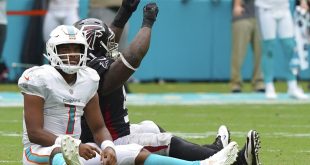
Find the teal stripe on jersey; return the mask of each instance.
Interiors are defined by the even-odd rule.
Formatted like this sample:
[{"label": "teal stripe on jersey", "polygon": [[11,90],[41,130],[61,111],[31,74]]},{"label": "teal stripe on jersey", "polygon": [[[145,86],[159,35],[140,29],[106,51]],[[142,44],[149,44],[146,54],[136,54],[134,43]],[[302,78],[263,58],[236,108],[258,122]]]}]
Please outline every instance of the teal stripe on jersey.
[{"label": "teal stripe on jersey", "polygon": [[31,150],[31,147],[29,147],[25,150],[25,154],[28,161],[33,162],[39,164],[48,164],[49,162],[49,156],[47,155],[41,155],[33,154]]},{"label": "teal stripe on jersey", "polygon": [[69,107],[69,111],[68,113],[69,117],[68,122],[66,133],[67,134],[73,134],[74,130],[75,119],[76,107],[73,105],[66,105],[66,107]]}]

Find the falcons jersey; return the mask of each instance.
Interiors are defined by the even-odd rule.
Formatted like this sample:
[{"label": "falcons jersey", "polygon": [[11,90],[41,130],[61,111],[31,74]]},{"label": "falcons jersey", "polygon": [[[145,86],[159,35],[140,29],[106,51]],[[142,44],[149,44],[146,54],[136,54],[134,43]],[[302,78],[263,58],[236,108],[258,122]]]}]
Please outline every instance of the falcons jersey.
[{"label": "falcons jersey", "polygon": [[[80,69],[77,73],[77,79],[75,83],[71,85],[69,85],[55,68],[49,65],[45,65],[38,67],[33,67],[25,71],[19,79],[18,85],[22,93],[38,96],[44,99],[44,108],[42,109],[44,114],[44,129],[56,135],[68,134],[75,138],[79,138],[81,133],[80,119],[83,114],[83,109],[92,97],[96,94],[99,81],[99,77],[96,71],[90,68]],[[23,123],[23,139],[24,147],[27,147],[31,145],[27,133],[25,121]]]},{"label": "falcons jersey", "polygon": [[[126,93],[124,87],[120,87],[111,93],[107,95],[102,95],[98,91],[99,96],[99,100],[101,112],[103,116],[105,123],[105,124],[111,135],[114,141],[116,139],[130,134],[129,120],[128,115],[127,109],[125,105],[126,97]],[[83,143],[90,142],[94,142],[93,137],[85,119],[82,116],[82,120],[81,124],[82,130],[81,139]],[[105,66],[105,71],[107,71],[114,60],[107,58],[105,58],[103,63],[107,64],[106,68]],[[101,79],[100,81],[104,80],[104,74],[101,74]]]}]

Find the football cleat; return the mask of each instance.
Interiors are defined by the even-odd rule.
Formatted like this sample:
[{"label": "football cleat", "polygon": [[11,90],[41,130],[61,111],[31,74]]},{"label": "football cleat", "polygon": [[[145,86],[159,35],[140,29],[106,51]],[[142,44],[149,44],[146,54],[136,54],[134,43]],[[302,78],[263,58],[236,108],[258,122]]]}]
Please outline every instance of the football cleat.
[{"label": "football cleat", "polygon": [[229,165],[235,162],[237,157],[238,149],[238,144],[235,142],[231,142],[225,147],[221,150],[212,156],[207,159],[200,161],[200,165]]},{"label": "football cleat", "polygon": [[73,137],[66,135],[62,137],[61,144],[61,150],[63,154],[65,161],[67,165],[82,165],[82,164],[79,159],[79,144],[76,143],[75,141],[76,141]]},{"label": "football cleat", "polygon": [[230,142],[231,141],[230,136],[230,132],[226,126],[225,125],[221,125],[218,130],[216,139],[215,140],[213,144],[217,146],[220,149],[222,149],[227,146]]},{"label": "football cleat", "polygon": [[303,92],[302,88],[298,87],[294,87],[296,88],[289,88],[288,91],[288,95],[293,98],[302,100],[310,98]]},{"label": "football cleat", "polygon": [[260,146],[260,142],[258,133],[254,130],[250,130],[248,133],[247,138],[247,140],[243,150],[244,150],[244,156],[247,164],[250,165],[259,165],[261,164],[259,160],[259,155],[258,157]]}]

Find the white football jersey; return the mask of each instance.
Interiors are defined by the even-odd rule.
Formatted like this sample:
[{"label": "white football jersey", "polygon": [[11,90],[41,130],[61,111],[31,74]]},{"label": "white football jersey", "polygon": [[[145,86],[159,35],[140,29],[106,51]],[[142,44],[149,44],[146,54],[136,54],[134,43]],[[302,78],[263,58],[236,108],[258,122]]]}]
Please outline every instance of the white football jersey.
[{"label": "white football jersey", "polygon": [[289,6],[289,0],[255,0],[255,6],[265,8],[271,9],[276,8],[288,8]]},{"label": "white football jersey", "polygon": [[[33,67],[25,71],[19,79],[18,85],[22,92],[31,95],[35,95],[41,97],[45,100],[44,107],[44,128],[55,135],[68,134],[75,138],[79,139],[81,132],[80,119],[83,114],[83,109],[92,97],[96,94],[100,77],[96,71],[90,68],[80,69],[77,73],[77,79],[75,83],[71,85],[69,85],[55,68],[49,65],[44,65],[37,67]],[[24,147],[30,146],[31,144],[28,137],[24,120],[23,127],[23,139]]]}]

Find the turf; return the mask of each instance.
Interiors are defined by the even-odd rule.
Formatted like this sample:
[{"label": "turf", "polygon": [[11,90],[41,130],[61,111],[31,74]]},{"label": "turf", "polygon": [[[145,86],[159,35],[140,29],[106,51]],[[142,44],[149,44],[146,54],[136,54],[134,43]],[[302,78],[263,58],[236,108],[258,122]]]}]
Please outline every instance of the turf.
[{"label": "turf", "polygon": [[[260,134],[262,143],[261,154],[261,159],[264,164],[282,165],[303,164],[307,164],[310,160],[310,150],[309,145],[310,136],[309,129],[310,121],[309,117],[310,113],[308,109],[309,105],[242,105],[218,105],[214,106],[210,105],[208,106],[129,106],[130,118],[132,122],[138,122],[146,119],[153,120],[168,131],[175,132],[182,136],[182,133],[198,133],[202,134],[212,132],[210,137],[194,138],[188,138],[189,141],[196,142],[200,144],[204,144],[211,143],[214,139],[214,135],[219,125],[225,124],[231,129],[232,139],[238,142],[241,149],[245,141],[245,137],[248,130],[255,128]],[[1,134],[0,138],[2,149],[0,152],[0,164],[20,164],[22,148],[21,142],[22,126],[22,108],[0,108],[0,126]]]},{"label": "turf", "polygon": [[[221,124],[227,125],[231,131],[232,139],[238,142],[240,148],[244,146],[247,131],[251,129],[256,129],[260,134],[262,145],[260,156],[263,164],[282,165],[295,165],[309,164],[310,160],[310,149],[309,145],[310,135],[310,117],[309,104],[298,104],[296,105],[215,105],[167,106],[160,105],[154,106],[129,106],[130,119],[133,123],[148,119],[154,121],[168,131],[176,133],[180,136],[186,137],[189,141],[204,144],[213,142],[216,131]],[[22,154],[22,108],[18,107],[14,108],[10,107],[0,107],[0,144],[2,148],[0,151],[0,164],[21,164]],[[170,92],[180,91],[181,92],[205,92],[206,88],[199,90],[199,88],[205,87],[209,90],[218,88],[220,92],[226,92],[220,86],[227,88],[223,83],[216,84],[212,87],[208,84],[199,83],[197,88],[194,84],[162,84],[159,88],[157,84],[130,85],[133,92],[148,92],[161,93],[165,91]],[[0,87],[1,91],[16,91],[15,85],[7,87]],[[192,137],[193,133],[199,134],[201,137]],[[251,90],[250,85],[248,85],[246,90]],[[285,83],[283,89],[281,90],[285,90]]]}]

